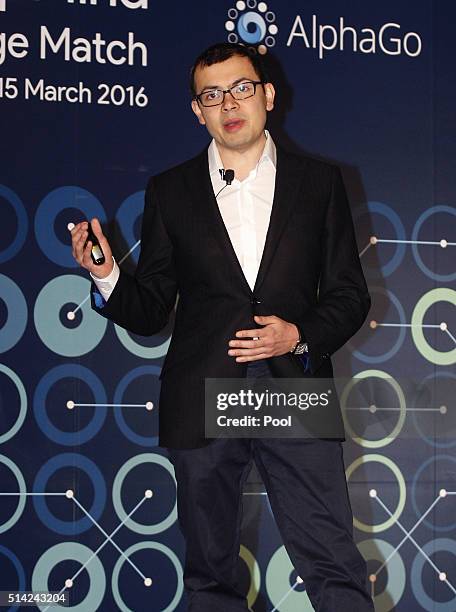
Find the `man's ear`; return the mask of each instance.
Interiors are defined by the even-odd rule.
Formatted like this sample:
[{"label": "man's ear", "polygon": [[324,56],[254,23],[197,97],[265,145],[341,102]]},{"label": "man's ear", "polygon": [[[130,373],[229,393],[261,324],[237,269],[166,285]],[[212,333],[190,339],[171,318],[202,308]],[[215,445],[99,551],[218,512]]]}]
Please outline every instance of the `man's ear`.
[{"label": "man's ear", "polygon": [[271,111],[274,107],[275,91],[274,86],[270,83],[266,83],[265,82],[264,87],[266,102],[266,109],[267,111]]},{"label": "man's ear", "polygon": [[192,100],[191,105],[193,111],[197,117],[199,122],[201,125],[205,125],[206,123],[198,103],[197,100]]}]

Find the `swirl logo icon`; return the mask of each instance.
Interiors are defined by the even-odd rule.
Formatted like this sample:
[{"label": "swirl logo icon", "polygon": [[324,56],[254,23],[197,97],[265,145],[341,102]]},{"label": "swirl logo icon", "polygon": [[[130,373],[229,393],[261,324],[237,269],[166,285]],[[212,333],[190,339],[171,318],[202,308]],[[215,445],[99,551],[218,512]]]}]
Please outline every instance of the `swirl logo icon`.
[{"label": "swirl logo icon", "polygon": [[253,48],[263,55],[267,53],[268,49],[274,46],[276,42],[276,36],[278,32],[278,27],[275,22],[276,18],[275,13],[269,9],[266,2],[257,2],[257,0],[238,0],[234,7],[228,10],[228,19],[225,23],[225,28],[228,33],[228,41],[234,43],[239,43],[244,44]]}]

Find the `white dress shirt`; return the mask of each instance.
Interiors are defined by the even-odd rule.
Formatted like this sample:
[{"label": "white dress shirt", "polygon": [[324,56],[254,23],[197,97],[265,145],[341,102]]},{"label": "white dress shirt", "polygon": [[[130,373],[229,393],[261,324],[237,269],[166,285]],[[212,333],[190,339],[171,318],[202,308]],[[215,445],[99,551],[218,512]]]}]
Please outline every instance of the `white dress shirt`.
[{"label": "white dress shirt", "polygon": [[[265,130],[266,140],[264,149],[257,164],[245,179],[240,181],[235,177],[232,183],[224,189],[217,198],[219,209],[235,252],[247,281],[252,290],[254,286],[263,252],[273,201],[275,186],[276,164],[276,147],[269,133]],[[227,184],[222,179],[219,171],[223,166],[216,143],[213,139],[208,149],[209,173],[215,195]],[[114,267],[111,273],[107,277],[100,279],[91,275],[97,287],[104,299],[108,300],[119,278],[119,268],[114,259]]]}]

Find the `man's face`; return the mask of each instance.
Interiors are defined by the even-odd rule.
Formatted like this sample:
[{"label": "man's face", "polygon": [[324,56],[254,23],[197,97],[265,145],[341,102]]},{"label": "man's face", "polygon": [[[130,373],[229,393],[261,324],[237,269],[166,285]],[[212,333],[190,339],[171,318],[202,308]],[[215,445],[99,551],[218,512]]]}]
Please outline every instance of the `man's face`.
[{"label": "man's face", "polygon": [[[225,94],[224,100],[221,105],[210,107],[204,107],[196,100],[192,100],[192,108],[200,123],[205,126],[218,145],[227,149],[241,151],[246,151],[261,139],[263,135],[267,111],[272,111],[275,93],[272,84],[266,83],[264,91],[262,85],[257,85],[255,95],[243,100],[235,100],[230,93]],[[234,56],[223,62],[204,67],[198,67],[195,72],[195,88],[198,95],[207,89],[226,89],[241,81],[258,81],[259,78],[248,58],[241,56]]]}]

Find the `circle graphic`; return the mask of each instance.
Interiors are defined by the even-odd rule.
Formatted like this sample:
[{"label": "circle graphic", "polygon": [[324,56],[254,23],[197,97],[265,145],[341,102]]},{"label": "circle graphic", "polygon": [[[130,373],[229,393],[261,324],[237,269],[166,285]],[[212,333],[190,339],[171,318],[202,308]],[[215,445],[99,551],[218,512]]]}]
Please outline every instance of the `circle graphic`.
[{"label": "circle graphic", "polygon": [[391,348],[382,354],[371,356],[359,350],[354,348],[350,341],[347,342],[347,347],[351,352],[354,357],[367,364],[375,364],[382,363],[391,359],[396,355],[401,348],[406,337],[406,325],[407,321],[404,309],[398,298],[388,289],[380,287],[369,288],[370,294],[380,294],[387,298],[389,304],[393,305],[395,307],[400,323],[402,324],[399,330],[397,339]]},{"label": "circle graphic", "polygon": [[[389,206],[381,202],[375,201],[370,201],[366,204],[373,222],[375,219],[374,214],[385,217],[392,225],[395,231],[395,238],[397,241],[394,253],[390,260],[386,263],[374,269],[370,269],[371,274],[379,277],[384,278],[390,275],[398,268],[402,261],[406,251],[406,243],[405,245],[406,234],[404,226],[396,211]],[[355,221],[364,211],[359,209],[354,214]]]},{"label": "circle graphic", "polygon": [[3,185],[0,185],[0,197],[3,197],[13,208],[15,212],[17,220],[17,232],[15,237],[11,244],[7,248],[0,251],[0,263],[4,263],[14,257],[22,248],[25,242],[28,230],[28,219],[26,210],[22,202],[15,192]]},{"label": "circle graphic", "polygon": [[[418,488],[420,485],[420,478],[425,471],[429,466],[437,466],[437,462],[448,462],[451,466],[450,470],[442,470],[443,473],[454,474],[456,467],[456,458],[450,455],[437,454],[424,461],[415,474],[412,483],[412,504],[415,512],[418,518],[422,517],[424,512],[419,509],[418,505],[417,494]],[[437,525],[429,520],[427,517],[421,520],[427,527],[436,532],[446,532],[453,531],[456,527],[456,521],[445,525]],[[441,472],[435,467],[431,470],[433,482],[436,489],[441,487],[437,485],[438,474]],[[439,504],[446,503],[440,499]],[[451,483],[455,482],[452,478]],[[436,500],[434,494],[434,498],[432,501]]]},{"label": "circle graphic", "polygon": [[[439,434],[434,424],[433,429],[433,435],[426,435],[421,426],[419,420],[419,411],[413,411],[412,414],[416,428],[423,440],[433,447],[436,448],[451,448],[456,446],[456,437],[452,436],[452,431],[448,427],[445,433],[448,433],[449,442],[439,442],[437,438]],[[449,379],[456,382],[456,375],[451,372],[435,372],[422,379],[418,388],[418,392],[425,388],[428,381],[434,387],[438,379]],[[443,416],[439,409],[439,417]]]},{"label": "circle graphic", "polygon": [[21,471],[17,465],[10,459],[4,455],[0,455],[0,463],[1,463],[11,470],[16,478],[19,490],[17,507],[11,518],[4,523],[0,525],[0,533],[4,533],[14,526],[21,516],[26,504],[26,483]]},{"label": "circle graphic", "polygon": [[150,347],[144,346],[134,341],[126,330],[115,323],[114,328],[119,340],[126,349],[133,354],[144,359],[157,359],[163,357],[167,352],[171,339],[171,335],[163,342],[159,345]]},{"label": "circle graphic", "polygon": [[[358,373],[351,379],[345,387],[341,395],[340,401],[345,418],[344,424],[354,442],[366,448],[380,448],[389,444],[397,438],[402,429],[405,422],[407,412],[406,399],[401,387],[393,377],[381,370],[367,370]],[[350,424],[348,417],[347,401],[350,393],[357,383],[368,378],[376,378],[386,381],[396,393],[399,401],[399,411],[398,420],[390,435],[377,440],[369,440],[359,437],[353,430]]]},{"label": "circle graphic", "polygon": [[303,612],[314,612],[314,609],[308,597],[307,592],[295,591],[291,586],[290,578],[295,570],[291,562],[284,546],[280,546],[272,556],[267,567],[265,580],[267,593],[274,607],[280,606],[280,612],[295,612],[299,610]]},{"label": "circle graphic", "polygon": [[387,572],[387,580],[385,588],[380,594],[375,593],[374,599],[376,609],[388,612],[395,609],[401,599],[405,589],[406,579],[406,570],[402,559],[399,553],[390,543],[380,539],[368,539],[357,544],[359,550],[366,561],[374,560],[382,564],[388,558],[388,564],[381,570]]},{"label": "circle graphic", "polygon": [[[412,252],[416,262],[420,269],[429,277],[433,280],[441,282],[453,282],[456,278],[456,272],[449,274],[440,274],[428,268],[424,263],[419,253],[418,244],[412,242]],[[412,240],[416,242],[421,228],[423,224],[428,218],[437,213],[445,213],[456,217],[456,211],[454,207],[442,205],[438,205],[431,207],[421,214],[416,223],[412,233]]]},{"label": "circle graphic", "polygon": [[247,597],[248,608],[250,608],[254,605],[259,593],[261,585],[261,572],[257,561],[249,549],[241,544],[240,547],[240,551],[239,555],[246,564],[249,570],[250,578],[250,585]]},{"label": "circle graphic", "polygon": [[[158,366],[139,366],[125,375],[119,383],[114,394],[114,404],[122,404],[125,390],[132,381],[141,376],[148,375],[157,376],[157,381],[161,370]],[[141,435],[132,430],[127,424],[124,417],[123,409],[119,406],[114,406],[114,413],[115,419],[119,428],[129,440],[136,444],[143,446],[156,446],[158,442],[158,436],[149,436]]]},{"label": "circle graphic", "polygon": [[[92,311],[88,297],[90,289],[90,280],[74,275],[62,275],[51,280],[42,288],[35,303],[34,316],[35,326],[38,334],[42,341],[49,349],[58,354],[67,357],[81,356],[93,350],[103,338],[107,325],[107,319]],[[75,328],[67,328],[61,322],[59,317],[62,306],[71,303],[78,303],[82,312],[82,322]]]},{"label": "circle graphic", "polygon": [[369,533],[378,533],[387,529],[392,526],[399,518],[405,506],[406,498],[406,486],[404,477],[398,466],[389,458],[385,456],[377,454],[367,454],[357,458],[346,470],[347,483],[354,471],[360,466],[369,462],[376,462],[381,464],[388,468],[395,476],[399,487],[399,501],[397,507],[390,517],[382,523],[373,525],[369,525],[361,521],[354,516],[353,521],[354,526],[361,531]]},{"label": "circle graphic", "polygon": [[103,207],[99,201],[92,193],[78,186],[63,186],[52,191],[43,198],[38,207],[35,218],[35,232],[37,241],[43,253],[54,263],[60,266],[74,268],[79,266],[72,255],[70,238],[65,245],[56,237],[54,224],[57,215],[67,208],[80,209],[88,220],[97,216],[102,223],[106,221],[106,215]]},{"label": "circle graphic", "polygon": [[456,608],[456,595],[451,600],[444,602],[437,602],[427,594],[423,587],[422,574],[424,566],[427,561],[425,554],[428,558],[434,553],[443,551],[451,553],[456,556],[456,544],[455,540],[447,538],[436,538],[421,547],[423,551],[418,551],[412,564],[411,573],[411,584],[413,592],[417,600],[424,609],[430,612],[453,612]]},{"label": "circle graphic", "polygon": [[141,550],[156,550],[164,554],[171,562],[175,568],[177,579],[177,588],[174,596],[171,602],[166,607],[161,609],[161,612],[172,612],[177,606],[182,597],[183,589],[182,568],[179,560],[175,553],[166,546],[158,542],[140,542],[129,547],[122,556],[119,556],[112,573],[112,593],[117,605],[122,612],[135,612],[128,607],[124,602],[120,594],[119,585],[119,577],[120,571],[125,561],[125,557],[129,558],[134,553]]},{"label": "circle graphic", "polygon": [[19,394],[20,404],[19,414],[13,426],[6,432],[0,435],[0,445],[13,437],[19,431],[23,424],[27,413],[27,396],[25,388],[21,380],[15,372],[3,364],[0,364],[0,372],[6,375],[15,385]]},{"label": "circle graphic", "polygon": [[417,349],[427,360],[436,365],[446,366],[456,364],[456,348],[449,351],[439,351],[431,347],[428,343],[423,332],[423,323],[424,317],[427,311],[431,306],[440,301],[447,302],[454,306],[456,303],[456,291],[448,288],[437,288],[428,292],[421,297],[417,303],[413,311],[411,325],[412,337]]},{"label": "circle graphic", "polygon": [[126,514],[121,497],[121,492],[124,481],[129,472],[137,466],[147,463],[151,463],[156,464],[164,468],[171,476],[177,487],[173,467],[169,460],[160,455],[152,453],[145,453],[133,457],[126,462],[119,470],[114,480],[112,493],[113,503],[115,509],[118,516],[128,528],[137,533],[144,535],[153,535],[164,531],[174,524],[177,518],[177,501],[175,501],[174,506],[169,514],[165,519],[158,523],[150,525],[145,525],[135,521]]},{"label": "circle graphic", "polygon": [[27,304],[23,293],[16,283],[6,276],[0,273],[0,299],[4,301],[7,311],[7,319],[0,331],[0,353],[4,353],[16,345],[22,337],[27,325],[28,313]]},{"label": "circle graphic", "polygon": [[[0,555],[2,555],[11,561],[16,571],[18,579],[17,591],[25,591],[26,581],[25,571],[22,564],[18,558],[11,550],[4,546],[0,544]],[[11,606],[6,612],[12,612],[20,609],[20,606]]]},{"label": "circle graphic", "polygon": [[[97,555],[95,555],[91,549],[77,542],[71,541],[58,544],[50,548],[42,554],[35,565],[32,576],[31,583],[32,591],[49,591],[49,576],[56,565],[67,560],[73,560],[82,564],[87,572],[90,580],[88,593],[84,599],[78,604],[69,608],[74,612],[86,612],[89,610],[99,610],[106,591],[106,579],[103,565]],[[48,610],[48,604],[38,605],[39,610]]]},{"label": "circle graphic", "polygon": [[[35,510],[41,521],[51,530],[62,535],[74,535],[83,533],[93,526],[93,522],[99,519],[104,509],[106,501],[106,485],[102,473],[94,462],[81,454],[73,453],[62,453],[51,458],[41,467],[35,479],[32,492],[37,493],[46,492],[47,483],[57,470],[66,467],[77,468],[85,472],[91,481],[94,494],[94,498],[91,508],[87,511],[89,516],[84,515],[82,518],[66,521],[56,518],[47,507],[46,496],[42,495],[33,497]],[[68,503],[65,493],[61,493],[62,497]]]},{"label": "circle graphic", "polygon": [[40,428],[47,437],[57,443],[69,446],[75,446],[86,443],[96,435],[104,424],[107,412],[107,406],[97,406],[93,411],[93,416],[91,420],[84,428],[69,432],[58,429],[50,420],[46,404],[48,394],[51,388],[56,382],[66,378],[77,379],[87,384],[92,391],[97,404],[107,404],[107,399],[105,389],[97,376],[87,368],[78,364],[64,364],[55,367],[47,372],[40,381],[35,391],[34,400],[34,414]]}]

